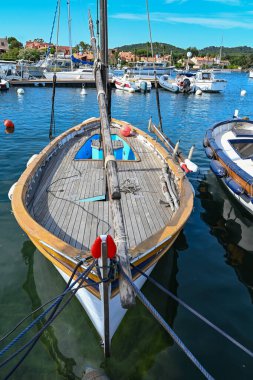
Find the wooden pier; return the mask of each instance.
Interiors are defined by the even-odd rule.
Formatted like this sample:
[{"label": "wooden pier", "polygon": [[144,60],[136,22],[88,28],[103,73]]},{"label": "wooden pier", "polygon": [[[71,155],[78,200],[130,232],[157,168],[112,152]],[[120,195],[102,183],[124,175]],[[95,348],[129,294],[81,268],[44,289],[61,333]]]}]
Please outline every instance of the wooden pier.
[{"label": "wooden pier", "polygon": [[[32,79],[14,80],[10,81],[10,85],[16,87],[52,87],[53,81],[52,79],[40,78],[36,79]],[[95,82],[95,80],[87,80],[82,79],[68,80],[57,79],[56,84],[57,87],[72,87],[81,88],[84,84],[86,88],[94,88],[96,87]],[[142,78],[143,81],[147,80],[154,84],[154,79],[150,79],[146,78]],[[116,87],[115,86],[112,80],[109,80],[110,84],[111,82],[112,87]],[[159,82],[158,85],[159,87]]]}]

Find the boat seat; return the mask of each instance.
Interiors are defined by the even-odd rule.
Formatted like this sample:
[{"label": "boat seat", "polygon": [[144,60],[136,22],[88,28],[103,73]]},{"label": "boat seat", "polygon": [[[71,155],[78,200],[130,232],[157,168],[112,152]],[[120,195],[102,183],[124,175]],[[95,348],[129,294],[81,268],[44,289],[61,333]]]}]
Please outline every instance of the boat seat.
[{"label": "boat seat", "polygon": [[234,133],[237,137],[253,137],[253,128],[252,130],[250,129],[244,129],[233,127],[232,129]]}]

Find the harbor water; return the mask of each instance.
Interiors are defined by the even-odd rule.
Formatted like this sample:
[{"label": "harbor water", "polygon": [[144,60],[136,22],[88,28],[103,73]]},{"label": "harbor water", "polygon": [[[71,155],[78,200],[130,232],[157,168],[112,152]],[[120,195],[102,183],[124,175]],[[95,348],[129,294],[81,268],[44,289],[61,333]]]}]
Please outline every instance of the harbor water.
[{"label": "harbor water", "polygon": [[[253,346],[253,219],[235,202],[210,171],[209,162],[205,155],[202,144],[205,131],[215,123],[232,117],[235,109],[239,109],[239,115],[253,117],[253,80],[244,73],[221,74],[219,76],[229,81],[225,93],[195,95],[175,94],[160,90],[160,100],[164,132],[175,142],[180,139],[180,148],[186,154],[194,143],[193,161],[200,167],[200,172],[189,177],[196,193],[194,210],[184,229],[171,250],[160,261],[152,274],[154,278],[218,326],[251,350]],[[48,142],[51,107],[52,89],[44,87],[26,87],[24,95],[17,95],[16,88],[12,87],[8,92],[0,92],[0,271],[1,278],[0,293],[0,336],[11,329],[26,315],[63,291],[66,284],[53,266],[39,253],[15,220],[7,194],[11,186],[21,175],[29,158],[40,151]],[[137,306],[128,312],[112,340],[112,357],[105,360],[98,335],[77,299],[73,299],[70,304],[43,335],[33,350],[11,378],[21,380],[45,380],[80,379],[85,367],[102,368],[111,380],[168,380],[203,379],[202,375],[150,314],[137,300]],[[146,282],[143,292],[205,368],[216,379],[252,379],[253,369],[253,359],[232,344],[152,285]],[[80,95],[81,88],[57,88],[55,99],[55,122],[57,135],[87,118],[99,115],[95,89],[87,89],[87,95]],[[112,90],[112,117],[127,121],[146,131],[150,115],[157,124],[156,98],[154,89],[148,94],[131,94]],[[3,119],[11,119],[16,126],[13,134],[6,134]],[[21,356],[17,356],[4,370],[0,368],[0,380],[5,376]],[[20,347],[42,327],[38,325],[16,348]],[[1,360],[8,358],[15,350],[10,350]],[[242,89],[247,91],[246,97],[239,96]],[[10,340],[1,343],[1,348]]]}]

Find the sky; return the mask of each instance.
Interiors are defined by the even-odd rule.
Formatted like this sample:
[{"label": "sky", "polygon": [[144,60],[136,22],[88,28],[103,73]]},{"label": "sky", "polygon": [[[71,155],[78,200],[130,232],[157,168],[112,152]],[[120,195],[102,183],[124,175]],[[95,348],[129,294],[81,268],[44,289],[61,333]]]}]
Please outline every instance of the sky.
[{"label": "sky", "polygon": [[[153,42],[159,42],[168,43],[182,48],[193,47],[201,48],[209,46],[218,46],[222,45],[228,47],[248,45],[253,48],[253,0],[148,0],[150,15]],[[15,37],[24,44],[29,39],[42,38],[49,43],[57,0],[0,0],[0,12],[1,16],[0,29],[0,37]],[[146,42],[150,40],[147,19],[146,0],[108,0],[109,47],[115,47],[127,44]],[[81,41],[90,42],[88,26],[88,10],[90,8],[94,22],[97,16],[97,0],[70,0],[72,25],[72,46],[77,45]],[[59,35],[59,45],[69,45],[67,11],[67,0],[61,0],[61,11]],[[56,27],[52,37],[52,43],[56,43]]]}]

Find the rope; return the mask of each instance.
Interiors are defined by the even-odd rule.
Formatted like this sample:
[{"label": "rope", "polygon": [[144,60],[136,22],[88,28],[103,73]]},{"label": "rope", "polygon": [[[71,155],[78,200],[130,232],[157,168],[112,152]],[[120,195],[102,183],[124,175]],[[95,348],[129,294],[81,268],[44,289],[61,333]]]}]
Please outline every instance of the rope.
[{"label": "rope", "polygon": [[[55,56],[57,59],[58,44],[59,36],[60,20],[61,4],[61,0],[59,0],[58,3],[58,13],[57,28],[56,46]],[[56,69],[56,61],[55,63],[55,71]]]},{"label": "rope", "polygon": [[130,279],[123,270],[119,263],[119,269],[124,277],[127,281],[133,288],[137,296],[142,303],[161,325],[170,335],[175,342],[195,365],[208,380],[214,380],[214,379],[205,369],[190,351],[184,344],[162,317],[144,295],[138,288]]},{"label": "rope", "polygon": [[215,325],[205,317],[198,312],[190,306],[185,303],[185,302],[181,300],[171,292],[155,280],[140,269],[132,264],[130,265],[140,273],[153,284],[161,290],[172,298],[182,306],[186,308],[189,311],[200,319],[207,324],[216,331],[220,333],[222,336],[226,338],[231,342],[250,356],[253,357],[253,353],[252,351],[248,349],[236,340],[224,331]]},{"label": "rope", "polygon": [[57,0],[55,12],[54,16],[53,23],[50,36],[49,44],[46,55],[46,59],[49,56],[51,48],[52,38],[53,33],[55,24],[56,18],[58,7],[58,0]]},{"label": "rope", "polygon": [[[32,322],[16,337],[6,346],[0,351],[0,356],[2,356],[20,340],[31,328],[43,318],[45,317],[47,313],[55,307],[63,298],[81,279],[85,278],[94,266],[96,264],[93,262],[73,283],[73,284],[64,290],[64,291],[51,306],[42,313]],[[4,362],[5,363],[1,363],[0,368],[6,363]]]},{"label": "rope", "polygon": [[49,139],[52,140],[54,138],[55,134],[55,117],[54,110],[55,98],[56,80],[56,74],[54,73],[53,77],[53,81],[52,98],[51,116],[50,122],[49,135]]},{"label": "rope", "polygon": [[160,107],[160,103],[158,86],[156,73],[154,59],[154,54],[152,38],[151,25],[150,20],[149,5],[148,0],[146,0],[146,5],[148,20],[149,35],[150,37],[151,51],[153,63],[153,67],[155,80],[156,100],[158,112],[159,122],[161,131],[163,131],[162,123],[162,119]]},{"label": "rope", "polygon": [[124,194],[130,193],[136,195],[137,192],[141,190],[140,186],[137,184],[137,180],[134,178],[132,178],[132,181],[129,177],[128,179],[124,180],[121,185],[120,187],[120,191],[126,193]]}]

